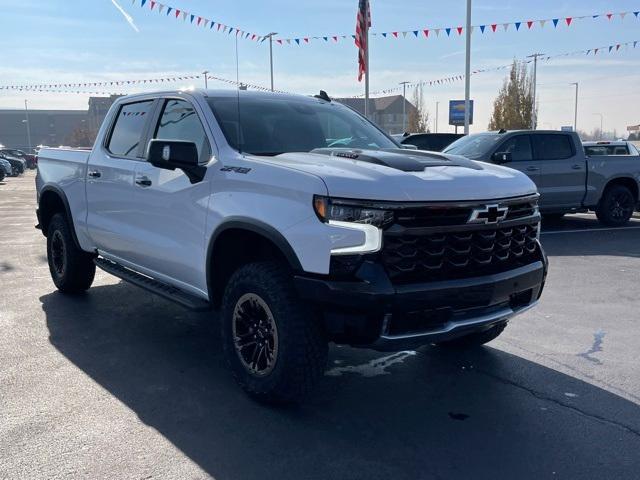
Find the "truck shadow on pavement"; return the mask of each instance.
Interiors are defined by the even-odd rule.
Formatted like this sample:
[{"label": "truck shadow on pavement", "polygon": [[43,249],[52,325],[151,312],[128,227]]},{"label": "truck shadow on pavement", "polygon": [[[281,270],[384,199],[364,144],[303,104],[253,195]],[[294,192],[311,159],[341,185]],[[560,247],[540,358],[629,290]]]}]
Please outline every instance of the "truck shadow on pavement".
[{"label": "truck shadow on pavement", "polygon": [[219,480],[235,479],[426,478],[552,478],[557,472],[560,478],[634,478],[640,466],[640,398],[632,402],[598,387],[488,346],[473,352],[453,353],[433,348],[393,356],[345,347],[331,347],[329,373],[313,398],[303,406],[288,409],[266,407],[251,401],[237,388],[224,364],[215,314],[193,314],[124,283],[95,287],[82,297],[69,297],[56,292],[40,297],[52,344],[68,359],[160,433],[209,474]]}]

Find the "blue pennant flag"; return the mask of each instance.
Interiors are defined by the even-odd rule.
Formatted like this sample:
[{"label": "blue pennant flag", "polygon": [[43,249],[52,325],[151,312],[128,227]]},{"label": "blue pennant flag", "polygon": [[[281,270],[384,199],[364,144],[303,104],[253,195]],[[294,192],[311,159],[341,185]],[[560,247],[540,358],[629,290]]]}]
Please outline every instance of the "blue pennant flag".
[{"label": "blue pennant flag", "polygon": [[640,11],[636,11],[632,13],[636,16],[637,19],[640,13]]},{"label": "blue pennant flag", "polygon": [[387,33],[385,32],[383,32],[382,35],[385,39],[387,37]]},{"label": "blue pennant flag", "polygon": [[142,0],[141,3],[141,7],[145,7],[144,6],[147,0]]},{"label": "blue pennant flag", "polygon": [[298,38],[294,39],[297,44],[300,45],[300,40],[301,39]]},{"label": "blue pennant flag", "polygon": [[414,36],[417,38],[418,36],[418,32],[419,34],[418,30],[414,30],[416,31],[413,31]]},{"label": "blue pennant flag", "polygon": [[556,29],[559,21],[559,19],[555,18],[557,19],[554,19],[552,20],[554,25],[555,28],[556,26]]},{"label": "blue pennant flag", "polygon": [[215,22],[213,21],[211,21],[210,29],[214,29],[213,28],[215,24]]},{"label": "blue pennant flag", "polygon": [[589,55],[591,51],[592,50],[587,50],[586,53],[586,55]]},{"label": "blue pennant flag", "polygon": [[167,17],[173,9],[173,7],[168,7],[167,12]]},{"label": "blue pennant flag", "polygon": [[594,18],[594,19],[599,17],[601,15],[595,14],[597,15],[593,15],[592,18]]},{"label": "blue pennant flag", "polygon": [[196,16],[192,14],[191,13],[190,18],[191,23],[193,23],[195,17]]},{"label": "blue pennant flag", "polygon": [[515,26],[517,31],[518,31],[521,25],[521,22],[515,22]]},{"label": "blue pennant flag", "polygon": [[230,27],[229,30],[228,34],[231,34],[233,32],[234,28]]},{"label": "blue pennant flag", "polygon": [[447,34],[447,36],[450,36],[451,30],[451,28],[446,28],[445,30]]},{"label": "blue pennant flag", "polygon": [[326,37],[324,37],[322,38],[326,41],[324,42],[328,42],[328,37],[324,36]]},{"label": "blue pennant flag", "polygon": [[609,53],[612,51],[613,47],[614,46],[609,46]]},{"label": "blue pennant flag", "polygon": [[355,35],[351,35],[351,36],[354,40],[356,37]]},{"label": "blue pennant flag", "polygon": [[481,33],[484,33],[486,27],[484,26],[486,25],[481,25],[480,27]]}]

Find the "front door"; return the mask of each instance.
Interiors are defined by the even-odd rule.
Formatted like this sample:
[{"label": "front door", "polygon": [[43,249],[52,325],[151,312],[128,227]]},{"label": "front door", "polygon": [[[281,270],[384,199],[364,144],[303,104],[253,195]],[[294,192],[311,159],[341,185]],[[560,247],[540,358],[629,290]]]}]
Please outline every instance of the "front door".
[{"label": "front door", "polygon": [[519,134],[510,137],[506,140],[496,149],[496,153],[510,153],[512,161],[505,166],[518,170],[527,175],[536,185],[539,191],[541,187],[541,177],[540,179],[541,163],[534,159],[533,150],[531,140],[531,136],[527,134]]},{"label": "front door", "polygon": [[104,145],[96,145],[90,156],[86,172],[87,224],[88,232],[97,248],[108,256],[113,256],[129,261],[138,245],[134,230],[130,227],[137,222],[137,214],[134,208],[134,178],[136,167],[140,163],[143,150],[141,143],[154,102],[150,100],[122,105],[117,113]]},{"label": "front door", "polygon": [[[192,184],[187,176],[179,169],[172,171],[158,168],[145,161],[138,164],[134,181],[134,202],[137,214],[136,230],[145,247],[137,251],[136,263],[148,271],[152,275],[193,293],[206,295],[206,256],[205,233],[207,211],[211,187],[210,182],[204,181]],[[210,144],[197,112],[192,104],[183,99],[164,99],[158,122],[151,131],[151,138],[188,141],[196,143],[202,164],[206,164],[211,156]]]}]

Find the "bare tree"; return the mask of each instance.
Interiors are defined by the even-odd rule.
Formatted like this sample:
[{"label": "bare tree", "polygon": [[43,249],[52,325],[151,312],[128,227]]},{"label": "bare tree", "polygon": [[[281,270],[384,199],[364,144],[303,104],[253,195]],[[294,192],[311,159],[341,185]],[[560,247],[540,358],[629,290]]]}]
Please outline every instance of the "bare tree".
[{"label": "bare tree", "polygon": [[408,117],[408,124],[407,126],[408,132],[415,133],[426,133],[430,132],[430,113],[424,108],[423,93],[423,89],[421,85],[415,87],[412,100],[416,110],[411,110]]},{"label": "bare tree", "polygon": [[531,128],[531,121],[533,108],[532,81],[526,65],[514,61],[510,72],[498,94],[498,96],[494,102],[494,109],[489,124],[489,130],[493,130],[504,129],[508,130],[521,129],[527,129]]}]

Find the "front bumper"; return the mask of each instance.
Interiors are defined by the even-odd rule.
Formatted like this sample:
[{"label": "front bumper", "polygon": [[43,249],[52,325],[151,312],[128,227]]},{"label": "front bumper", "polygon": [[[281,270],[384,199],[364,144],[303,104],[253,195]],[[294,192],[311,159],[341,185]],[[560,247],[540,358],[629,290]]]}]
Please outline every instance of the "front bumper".
[{"label": "front bumper", "polygon": [[380,264],[365,262],[358,272],[359,281],[339,281],[324,277],[295,276],[295,284],[301,297],[318,305],[323,309],[328,331],[334,341],[386,351],[395,351],[448,340],[487,329],[533,307],[540,297],[546,277],[548,266],[546,257],[540,247],[540,260],[509,271],[480,277],[404,285],[392,285]]}]

